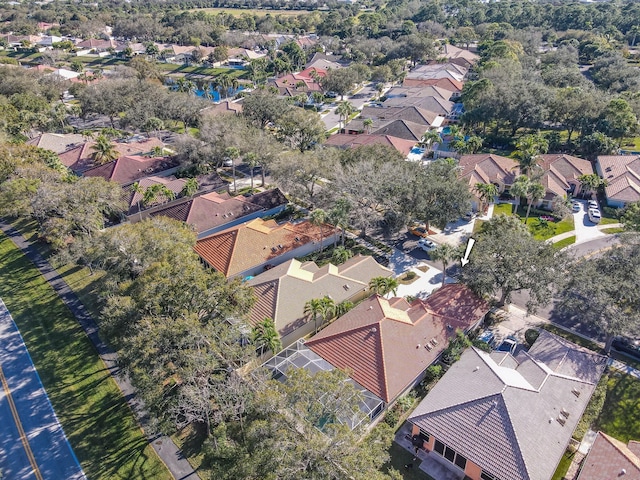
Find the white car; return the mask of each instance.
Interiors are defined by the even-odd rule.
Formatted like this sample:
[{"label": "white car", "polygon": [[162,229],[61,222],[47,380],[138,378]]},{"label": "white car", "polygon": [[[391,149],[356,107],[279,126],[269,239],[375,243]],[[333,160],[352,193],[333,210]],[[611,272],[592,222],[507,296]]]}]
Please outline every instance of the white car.
[{"label": "white car", "polygon": [[599,207],[597,201],[593,200],[589,200],[588,203],[588,208],[591,209],[599,210]]},{"label": "white car", "polygon": [[428,239],[424,238],[421,238],[418,242],[418,247],[427,252],[432,250],[436,248],[437,245],[432,241]]},{"label": "white car", "polygon": [[588,216],[589,220],[593,223],[599,223],[601,219],[601,215],[599,210],[592,208],[591,207],[588,211]]},{"label": "white car", "polygon": [[572,204],[572,208],[573,212],[579,212],[581,209],[580,203],[576,202],[573,202]]}]

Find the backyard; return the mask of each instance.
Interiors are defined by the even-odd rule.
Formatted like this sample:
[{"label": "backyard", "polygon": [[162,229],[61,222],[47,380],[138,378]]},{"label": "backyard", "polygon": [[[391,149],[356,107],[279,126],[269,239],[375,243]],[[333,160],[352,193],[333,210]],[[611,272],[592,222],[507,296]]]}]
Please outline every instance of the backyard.
[{"label": "backyard", "polygon": [[6,236],[0,235],[0,295],[10,311],[22,335],[58,417],[88,478],[120,479],[131,478],[167,479],[171,476],[148,442],[105,365],[69,310],[33,265]]}]

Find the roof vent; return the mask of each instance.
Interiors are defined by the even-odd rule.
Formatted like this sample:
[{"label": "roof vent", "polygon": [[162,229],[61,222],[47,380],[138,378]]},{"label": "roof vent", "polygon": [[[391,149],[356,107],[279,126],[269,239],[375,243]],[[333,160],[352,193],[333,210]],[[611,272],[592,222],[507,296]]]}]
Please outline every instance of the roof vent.
[{"label": "roof vent", "polygon": [[300,238],[296,236],[294,240],[296,241],[294,242],[300,242]]},{"label": "roof vent", "polygon": [[421,344],[417,344],[416,348],[419,349],[421,346]]},{"label": "roof vent", "polygon": [[479,370],[481,368],[478,366],[476,366],[473,371],[475,372]]},{"label": "roof vent", "polygon": [[560,413],[563,417],[568,418],[570,414],[568,411],[563,408],[564,409],[561,409]]},{"label": "roof vent", "polygon": [[373,306],[369,306],[368,310],[372,310],[373,308]]},{"label": "roof vent", "polygon": [[557,420],[560,425],[564,426],[566,422],[566,419],[561,416],[558,416],[556,420]]},{"label": "roof vent", "polygon": [[372,333],[376,333],[377,332],[377,328],[375,327],[374,326],[371,330]]},{"label": "roof vent", "polygon": [[573,388],[571,392],[577,397],[579,397],[581,393],[577,388]]},{"label": "roof vent", "polygon": [[434,337],[430,342],[434,347],[438,345],[438,342]]},{"label": "roof vent", "polygon": [[350,289],[350,285],[346,284],[342,286],[344,287],[343,288],[348,291]]},{"label": "roof vent", "polygon": [[453,330],[453,326],[451,324],[447,324],[446,327],[448,330]]},{"label": "roof vent", "polygon": [[428,349],[426,350],[431,351],[433,347],[431,345],[427,344],[425,344],[425,349]]},{"label": "roof vent", "polygon": [[283,249],[283,245],[279,244],[278,247],[279,249]]},{"label": "roof vent", "polygon": [[277,252],[277,248],[275,247],[273,247],[271,248],[272,252]]},{"label": "roof vent", "polygon": [[627,473],[626,469],[622,468],[624,469],[621,469],[620,474],[621,475],[625,475]]},{"label": "roof vent", "polygon": [[613,171],[612,170],[612,168],[610,167],[608,167],[604,170],[607,172]]}]

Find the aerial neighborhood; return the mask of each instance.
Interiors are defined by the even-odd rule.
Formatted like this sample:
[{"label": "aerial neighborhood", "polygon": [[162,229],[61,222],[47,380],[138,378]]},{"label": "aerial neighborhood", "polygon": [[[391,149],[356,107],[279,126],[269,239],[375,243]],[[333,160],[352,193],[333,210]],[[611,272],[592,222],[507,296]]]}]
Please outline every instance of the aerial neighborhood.
[{"label": "aerial neighborhood", "polygon": [[0,479],[421,480],[640,480],[640,3],[633,1],[506,1],[368,0],[217,2],[0,1],[0,475]]}]

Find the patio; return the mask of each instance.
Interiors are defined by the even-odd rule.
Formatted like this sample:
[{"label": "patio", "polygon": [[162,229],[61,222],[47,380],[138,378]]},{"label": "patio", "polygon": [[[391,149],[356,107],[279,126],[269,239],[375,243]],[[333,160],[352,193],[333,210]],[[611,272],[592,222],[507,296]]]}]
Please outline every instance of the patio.
[{"label": "patio", "polygon": [[428,477],[434,480],[463,480],[465,476],[464,472],[434,452],[428,452],[423,449],[418,449],[417,454],[415,452],[415,448],[412,442],[411,431],[411,424],[406,421],[396,434],[394,441],[403,448],[416,456],[420,461],[418,468],[426,473]]}]

